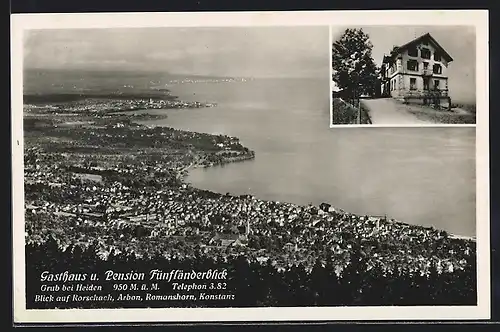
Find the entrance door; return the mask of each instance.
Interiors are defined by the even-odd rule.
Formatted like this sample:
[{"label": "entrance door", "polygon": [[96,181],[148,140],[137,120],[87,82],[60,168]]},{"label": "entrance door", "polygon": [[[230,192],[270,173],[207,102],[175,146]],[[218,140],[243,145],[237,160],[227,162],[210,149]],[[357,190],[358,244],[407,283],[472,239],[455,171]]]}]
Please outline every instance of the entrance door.
[{"label": "entrance door", "polygon": [[438,80],[434,80],[434,88],[435,90],[439,90],[440,86],[439,82],[440,84],[440,81]]},{"label": "entrance door", "polygon": [[430,78],[426,77],[424,77],[423,80],[423,87],[425,91],[428,91],[429,90],[430,82]]}]

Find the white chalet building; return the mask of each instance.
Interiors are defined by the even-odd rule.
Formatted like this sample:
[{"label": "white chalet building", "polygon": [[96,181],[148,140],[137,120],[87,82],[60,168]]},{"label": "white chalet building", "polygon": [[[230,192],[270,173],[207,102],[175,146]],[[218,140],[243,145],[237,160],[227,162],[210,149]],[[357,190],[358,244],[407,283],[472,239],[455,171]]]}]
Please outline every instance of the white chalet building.
[{"label": "white chalet building", "polygon": [[399,99],[405,102],[417,102],[427,104],[437,104],[449,107],[451,106],[451,100],[448,94],[448,78],[447,71],[449,63],[453,61],[452,57],[448,54],[430,34],[427,33],[399,47],[395,47],[388,56],[384,55],[381,68],[381,95],[384,97],[390,97]]}]

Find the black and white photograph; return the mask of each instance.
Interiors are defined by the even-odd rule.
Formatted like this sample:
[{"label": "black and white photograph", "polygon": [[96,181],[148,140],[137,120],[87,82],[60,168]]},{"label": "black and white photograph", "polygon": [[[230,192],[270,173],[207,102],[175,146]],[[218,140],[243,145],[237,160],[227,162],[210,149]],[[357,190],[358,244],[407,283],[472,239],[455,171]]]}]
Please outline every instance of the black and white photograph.
[{"label": "black and white photograph", "polygon": [[472,125],[476,123],[476,37],[475,26],[403,26],[332,27],[332,125],[416,126],[435,125]]},{"label": "black and white photograph", "polygon": [[[395,319],[470,319],[488,316],[489,301],[484,295],[489,286],[487,197],[484,146],[488,128],[482,121],[470,126],[425,126],[426,121],[455,121],[474,124],[476,115],[475,60],[476,45],[484,42],[471,29],[458,27],[397,28],[389,27],[345,28],[345,21],[367,22],[366,16],[348,15],[335,27],[329,23],[338,13],[325,16],[304,13],[302,24],[283,13],[259,26],[252,15],[210,14],[202,22],[189,16],[99,15],[82,14],[77,20],[70,17],[20,17],[14,25],[13,50],[13,112],[14,239],[15,312],[18,321],[37,323],[49,322],[166,321],[170,322]],[[407,56],[416,48],[419,57],[431,56],[429,78],[406,72]],[[415,124],[413,128],[402,126],[368,129],[361,126],[331,127],[339,115],[348,124],[374,123]],[[451,21],[465,18],[448,14]],[[431,98],[425,92],[431,90],[438,95]],[[471,37],[471,43],[457,43]],[[425,44],[432,54],[424,54]]]}]

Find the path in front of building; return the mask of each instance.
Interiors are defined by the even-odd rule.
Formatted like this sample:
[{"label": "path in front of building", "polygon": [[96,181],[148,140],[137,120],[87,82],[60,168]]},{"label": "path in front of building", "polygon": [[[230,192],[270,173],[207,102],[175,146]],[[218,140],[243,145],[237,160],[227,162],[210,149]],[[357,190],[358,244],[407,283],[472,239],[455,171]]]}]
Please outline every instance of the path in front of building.
[{"label": "path in front of building", "polygon": [[373,124],[376,125],[380,124],[385,125],[409,125],[413,124],[417,125],[426,124],[433,124],[429,122],[419,119],[414,115],[409,112],[407,106],[391,98],[382,98],[380,99],[368,99],[362,100],[363,105],[368,109]]}]

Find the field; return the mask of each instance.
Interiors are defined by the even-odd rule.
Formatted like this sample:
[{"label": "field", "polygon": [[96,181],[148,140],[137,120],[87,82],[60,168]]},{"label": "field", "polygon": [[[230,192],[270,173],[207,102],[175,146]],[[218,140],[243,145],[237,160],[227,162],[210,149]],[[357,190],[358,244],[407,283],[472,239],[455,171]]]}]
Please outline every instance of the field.
[{"label": "field", "polygon": [[454,108],[458,108],[474,114],[476,114],[476,103],[474,102],[455,102],[457,103],[452,103],[452,109]]},{"label": "field", "polygon": [[[476,122],[475,106],[473,106],[474,113],[470,112],[464,109],[460,110],[454,109],[452,104],[452,111],[441,110],[437,110],[431,107],[421,106],[408,105],[408,111],[415,116],[420,119],[429,121],[434,123],[449,124],[475,124]],[[468,109],[472,109],[472,105],[468,105]]]}]

